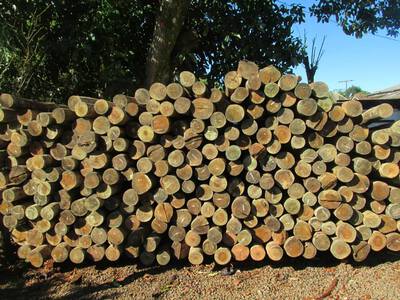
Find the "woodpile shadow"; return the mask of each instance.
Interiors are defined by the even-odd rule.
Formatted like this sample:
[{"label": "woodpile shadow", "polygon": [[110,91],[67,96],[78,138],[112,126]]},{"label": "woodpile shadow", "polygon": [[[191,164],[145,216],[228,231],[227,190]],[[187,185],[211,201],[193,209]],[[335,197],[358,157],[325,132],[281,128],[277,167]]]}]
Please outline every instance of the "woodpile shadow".
[{"label": "woodpile shadow", "polygon": [[[197,268],[187,262],[179,260],[175,260],[166,266],[158,266],[146,267],[128,258],[124,258],[116,262],[108,262],[104,261],[97,263],[89,262],[78,265],[70,263],[55,264],[53,270],[50,274],[45,274],[42,269],[33,270],[27,263],[19,263],[13,266],[9,266],[0,270],[0,285],[8,284],[12,283],[10,287],[1,289],[0,294],[0,299],[54,298],[52,294],[55,288],[64,284],[70,284],[71,288],[69,294],[56,299],[109,299],[110,294],[105,295],[101,295],[101,291],[112,290],[112,297],[114,298],[120,295],[118,288],[128,285],[145,276],[152,275],[158,275],[171,270],[176,270],[176,273],[185,268]],[[206,266],[211,266],[212,272],[218,272],[222,275],[234,275],[238,270],[243,271],[251,271],[270,266],[272,269],[293,268],[296,272],[308,268],[330,268],[335,267],[343,263],[351,264],[353,267],[358,268],[367,266],[372,267],[400,260],[400,254],[389,251],[384,251],[377,253],[371,253],[365,261],[358,263],[350,259],[342,261],[336,259],[332,256],[321,253],[312,260],[308,260],[303,258],[286,258],[277,262],[272,262],[268,259],[261,262],[250,261],[242,262],[236,262],[227,267],[219,266],[210,259],[204,261]],[[78,273],[82,270],[89,267],[94,266],[96,271],[103,272],[110,268],[120,268],[133,265],[136,267],[134,272],[121,280],[116,281],[112,278],[105,283],[84,285],[81,278],[73,282],[66,280],[66,273]],[[28,283],[35,277],[35,283],[31,284]],[[153,296],[156,300],[157,295]]]}]

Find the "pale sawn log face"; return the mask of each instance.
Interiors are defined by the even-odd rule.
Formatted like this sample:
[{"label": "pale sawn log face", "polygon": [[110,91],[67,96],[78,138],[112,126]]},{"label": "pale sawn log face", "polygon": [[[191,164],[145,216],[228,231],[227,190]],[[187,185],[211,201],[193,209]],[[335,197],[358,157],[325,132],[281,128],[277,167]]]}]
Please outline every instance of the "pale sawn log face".
[{"label": "pale sawn log face", "polygon": [[237,68],[224,75],[224,89],[210,88],[192,73],[185,70],[179,74],[178,81],[167,84],[153,83],[149,89],[139,88],[131,95],[117,94],[111,100],[77,96],[68,97],[68,106],[39,102],[6,94],[0,95],[0,161],[3,168],[0,173],[0,209],[4,224],[19,247],[17,255],[39,268],[49,258],[60,263],[69,260],[77,264],[87,259],[97,262],[104,259],[115,261],[123,255],[138,259],[145,265],[158,264],[165,265],[176,259],[186,259],[193,264],[201,264],[209,256],[222,266],[234,261],[271,259],[277,261],[287,257],[312,259],[320,252],[328,252],[337,259],[345,259],[351,255],[356,262],[365,260],[370,252],[383,250],[400,251],[400,231],[399,122],[389,124],[388,128],[373,129],[370,125],[376,120],[392,116],[393,108],[385,103],[364,111],[361,102],[354,99],[335,104],[326,84],[319,82],[309,84],[299,82],[300,78],[292,74],[283,74],[273,66],[261,68],[251,61],[240,61]]}]

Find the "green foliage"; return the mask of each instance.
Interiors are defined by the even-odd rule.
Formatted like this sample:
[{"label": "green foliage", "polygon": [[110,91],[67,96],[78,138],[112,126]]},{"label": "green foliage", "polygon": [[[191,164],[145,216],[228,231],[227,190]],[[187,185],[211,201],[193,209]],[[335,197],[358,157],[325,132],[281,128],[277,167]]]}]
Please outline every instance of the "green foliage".
[{"label": "green foliage", "polygon": [[359,37],[368,32],[375,33],[379,30],[386,29],[388,35],[392,36],[396,36],[399,34],[400,24],[400,1],[396,0],[377,0],[373,1],[369,0],[320,0],[317,4],[312,5],[311,10],[312,14],[317,17],[318,21],[326,23],[331,21],[332,16],[343,29],[346,34],[353,35]]},{"label": "green foliage", "polygon": [[363,93],[367,95],[369,93],[361,88],[362,87],[352,85],[342,92],[342,96],[343,95],[347,98],[352,98],[355,94],[359,93]]},{"label": "green foliage", "polygon": [[[42,16],[50,6],[48,6],[39,11],[35,9],[30,17],[22,22],[16,22],[10,23],[5,20],[0,33],[1,42],[0,47],[0,66],[2,71],[1,78],[2,87],[8,88],[19,93],[24,90],[29,86],[32,79],[37,70],[40,69],[42,63],[45,57],[45,53],[40,48],[43,40],[47,33],[45,29],[41,24],[41,20]],[[11,16],[16,10],[16,6],[11,6],[11,10],[6,13]],[[16,77],[11,81],[7,80],[9,77]]]},{"label": "green foliage", "polygon": [[[149,46],[152,40],[155,21],[159,10],[159,1],[143,0],[82,0],[66,1],[24,0],[0,1],[0,90],[20,94],[25,96],[64,101],[68,95],[77,94],[108,98],[118,92],[132,94],[135,87],[143,85],[146,75],[146,59]],[[302,61],[301,41],[292,36],[292,24],[304,21],[304,6],[295,4],[285,4],[281,1],[249,0],[191,0],[185,23],[172,53],[172,69],[176,72],[185,69],[192,70],[200,77],[208,73],[209,84],[221,82],[220,74],[235,68],[238,60],[246,58],[254,61],[260,65],[275,64],[285,72]],[[389,33],[395,35],[398,29],[398,1],[366,1],[329,1],[321,0],[311,8],[319,20],[325,22],[334,14],[346,32],[358,35],[367,31],[375,32],[378,28],[387,28]]]},{"label": "green foliage", "polygon": [[[1,66],[0,89],[33,97],[38,96],[64,101],[67,96],[76,93],[92,96],[109,97],[118,92],[133,93],[133,89],[144,83],[147,50],[152,38],[155,19],[159,9],[157,1],[133,0],[84,0],[71,1],[18,0],[14,1],[0,1],[0,13],[1,41],[8,41],[0,45],[0,62]],[[271,1],[198,1],[191,1],[187,19],[173,53],[173,66],[175,70],[190,69],[200,76],[210,71],[212,80],[219,80],[218,74],[235,67],[235,63],[242,58],[252,59],[261,64],[275,63],[284,70],[297,63],[299,56],[300,42],[291,36],[291,25],[304,19],[303,11],[297,6],[278,5]],[[28,45],[26,42],[30,31],[35,32],[35,37]]]},{"label": "green foliage", "polygon": [[[132,92],[135,82],[143,77],[146,52],[152,33],[156,8],[152,1],[126,1],[96,0],[74,1],[17,0],[0,2],[0,11],[1,41],[8,41],[0,46],[0,62],[3,72],[0,79],[1,89],[33,97],[38,96],[65,101],[67,96],[76,93],[94,96],[108,96],[118,92]],[[39,33],[30,46],[27,42],[29,29]],[[22,84],[22,78],[29,77],[29,84]]]},{"label": "green foliage", "polygon": [[240,1],[198,0],[191,2],[187,19],[181,35],[191,37],[191,42],[187,43],[187,38],[179,39],[175,50],[176,58],[175,65],[180,69],[185,68],[191,70],[195,70],[197,74],[209,73],[208,77],[217,82],[222,74],[237,67],[237,62],[241,59],[251,60],[262,66],[273,63],[285,71],[300,62],[301,58],[300,52],[301,44],[300,40],[292,36],[291,32],[293,24],[304,21],[304,12],[300,5],[288,5],[278,4],[274,1],[254,0]]}]

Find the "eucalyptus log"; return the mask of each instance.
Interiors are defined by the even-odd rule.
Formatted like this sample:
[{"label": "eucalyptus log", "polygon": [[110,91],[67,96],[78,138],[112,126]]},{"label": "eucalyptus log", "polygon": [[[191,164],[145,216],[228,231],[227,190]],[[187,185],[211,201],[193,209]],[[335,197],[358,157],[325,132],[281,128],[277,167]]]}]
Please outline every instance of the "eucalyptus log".
[{"label": "eucalyptus log", "polygon": [[337,102],[324,82],[302,83],[300,77],[292,74],[283,74],[273,66],[259,68],[255,63],[244,60],[239,62],[238,68],[223,75],[223,89],[211,87],[187,70],[178,74],[177,82],[151,83],[149,89],[139,88],[131,94],[117,94],[110,100],[79,96],[68,97],[68,106],[52,103],[44,103],[7,94],[0,94],[0,211],[3,223],[18,247],[17,255],[39,268],[48,258],[59,263],[69,260],[77,264],[89,259],[97,263],[102,260],[117,261],[124,253],[147,266],[156,263],[167,266],[173,257],[187,260],[193,264],[201,264],[209,257],[223,266],[233,261],[266,260],[279,261],[287,257],[313,259],[320,251],[339,259],[353,258],[357,262],[365,260],[371,251],[400,251],[400,168],[400,123],[385,119],[392,117],[394,109],[388,102],[363,111],[362,102],[355,99]]}]

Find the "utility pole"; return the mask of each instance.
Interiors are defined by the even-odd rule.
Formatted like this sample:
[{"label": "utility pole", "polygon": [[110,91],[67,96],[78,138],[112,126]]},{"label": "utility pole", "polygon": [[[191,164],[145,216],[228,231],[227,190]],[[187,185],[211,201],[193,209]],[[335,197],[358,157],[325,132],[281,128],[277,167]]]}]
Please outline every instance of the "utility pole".
[{"label": "utility pole", "polygon": [[346,91],[348,87],[348,83],[350,82],[353,82],[355,80],[343,80],[341,81],[337,81],[340,83],[345,83]]}]

